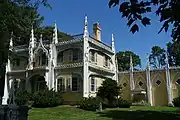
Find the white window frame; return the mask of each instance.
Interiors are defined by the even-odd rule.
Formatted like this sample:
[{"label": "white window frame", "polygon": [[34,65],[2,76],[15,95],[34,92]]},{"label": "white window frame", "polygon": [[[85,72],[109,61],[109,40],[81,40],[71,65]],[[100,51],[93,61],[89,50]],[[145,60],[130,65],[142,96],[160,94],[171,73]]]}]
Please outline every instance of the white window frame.
[{"label": "white window frame", "polygon": [[[60,91],[58,90],[58,86],[59,86],[61,92],[64,92],[66,87],[65,85],[65,78],[64,77],[59,77],[59,78],[58,77],[56,82],[57,82],[57,84],[56,84],[56,91]],[[58,82],[59,80],[62,80],[62,83],[60,82],[60,84],[58,84]],[[62,86],[64,86],[64,88],[61,88]],[[61,85],[62,84],[62,85]]]},{"label": "white window frame", "polygon": [[[71,87],[72,85],[71,90],[71,91],[75,92],[80,91],[80,82],[79,78],[75,76],[76,77],[72,77],[71,82]],[[75,90],[73,90],[73,78],[76,78],[77,79],[76,83],[77,81],[76,85],[77,83],[77,89]]]},{"label": "white window frame", "polygon": [[[67,81],[66,84],[66,89],[69,91],[73,90],[72,89],[72,80],[69,76],[66,81]],[[70,87],[69,88],[69,86],[70,86]]]},{"label": "white window frame", "polygon": [[[90,91],[92,92],[96,92],[96,81],[95,77],[91,77],[90,80]],[[92,80],[94,80],[94,84],[92,84]],[[94,88],[94,90],[92,90],[92,85]]]}]

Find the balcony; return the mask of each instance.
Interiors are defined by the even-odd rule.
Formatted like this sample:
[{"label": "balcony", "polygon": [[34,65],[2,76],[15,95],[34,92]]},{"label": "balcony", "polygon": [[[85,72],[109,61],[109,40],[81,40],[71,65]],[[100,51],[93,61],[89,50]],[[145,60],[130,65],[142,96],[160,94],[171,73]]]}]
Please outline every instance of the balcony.
[{"label": "balcony", "polygon": [[92,68],[102,72],[104,71],[106,73],[114,74],[116,72],[108,67],[104,67],[100,66],[93,62],[89,62],[89,66],[92,67]]},{"label": "balcony", "polygon": [[83,66],[83,62],[81,61],[77,61],[79,62],[67,62],[61,63],[57,65],[56,69],[62,69],[73,68],[82,67]]}]

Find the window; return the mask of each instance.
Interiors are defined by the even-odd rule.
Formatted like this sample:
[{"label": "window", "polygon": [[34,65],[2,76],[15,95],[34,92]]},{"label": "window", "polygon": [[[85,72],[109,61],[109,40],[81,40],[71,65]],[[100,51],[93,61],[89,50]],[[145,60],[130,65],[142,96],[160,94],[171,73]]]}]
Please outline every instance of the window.
[{"label": "window", "polygon": [[63,52],[60,52],[58,55],[58,62],[63,62]]},{"label": "window", "polygon": [[67,81],[67,90],[71,90],[71,78],[68,78]]},{"label": "window", "polygon": [[95,91],[95,78],[93,77],[91,77],[91,91]]},{"label": "window", "polygon": [[65,86],[64,82],[65,82],[63,78],[62,77],[58,79],[57,82],[57,91],[65,91]]},{"label": "window", "polygon": [[72,91],[78,91],[80,86],[79,87],[80,84],[77,77],[72,77]]},{"label": "window", "polygon": [[160,79],[159,81],[158,79],[156,82],[157,85],[160,85],[161,83]]},{"label": "window", "polygon": [[69,61],[72,61],[72,51],[70,49],[69,54]]},{"label": "window", "polygon": [[91,61],[95,62],[95,52],[93,51],[91,51]]},{"label": "window", "polygon": [[108,63],[108,57],[106,55],[105,58],[104,63],[105,61],[104,65],[106,66],[110,65]]},{"label": "window", "polygon": [[140,81],[138,84],[140,86],[144,85],[142,84],[144,83]]},{"label": "window", "polygon": [[127,85],[127,83],[123,83],[123,86],[126,87]]},{"label": "window", "polygon": [[19,66],[20,64],[20,59],[18,57],[16,60],[16,66]]},{"label": "window", "polygon": [[46,54],[44,52],[42,55],[42,65],[46,65],[47,63]]},{"label": "window", "polygon": [[38,65],[42,64],[40,63],[41,59],[41,58],[40,54],[38,57]]},{"label": "window", "polygon": [[79,51],[76,49],[74,49],[73,52],[73,61],[77,61],[78,59],[78,55]]}]

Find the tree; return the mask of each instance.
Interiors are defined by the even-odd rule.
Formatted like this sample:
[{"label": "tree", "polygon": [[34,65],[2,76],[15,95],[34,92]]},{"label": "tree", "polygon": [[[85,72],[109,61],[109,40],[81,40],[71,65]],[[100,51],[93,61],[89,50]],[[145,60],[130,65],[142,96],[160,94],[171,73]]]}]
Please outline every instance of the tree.
[{"label": "tree", "polygon": [[118,68],[120,72],[121,71],[129,70],[130,66],[130,55],[132,55],[132,59],[133,65],[134,67],[138,65],[142,66],[141,65],[141,61],[140,57],[131,51],[120,51],[116,53],[117,60],[118,64]]},{"label": "tree", "polygon": [[137,23],[139,22],[143,25],[146,26],[151,24],[150,18],[146,16],[147,13],[152,12],[152,7],[157,8],[156,11],[156,15],[160,17],[160,22],[163,22],[163,24],[159,31],[159,33],[163,30],[165,30],[167,32],[170,25],[172,25],[172,33],[171,35],[174,40],[180,40],[180,13],[179,15],[180,7],[180,1],[178,0],[149,0],[145,1],[141,0],[142,1],[134,0],[127,0],[120,3],[120,0],[109,0],[109,7],[119,6],[119,12],[122,13],[122,17],[125,18],[123,17],[127,18],[127,26],[129,26],[132,33],[134,33],[139,31],[139,27]]},{"label": "tree", "polygon": [[[54,27],[52,26],[42,26],[44,27],[40,27],[35,30],[35,37],[38,38],[40,37],[40,34],[44,35],[43,36],[43,40],[52,40],[53,36],[53,31]],[[58,29],[58,35],[59,41],[72,39],[72,36],[62,32],[61,33]]]},{"label": "tree", "polygon": [[97,95],[98,96],[104,100],[106,99],[108,100],[108,104],[111,105],[113,104],[114,100],[116,100],[119,95],[120,95],[120,91],[121,87],[116,84],[118,83],[114,80],[110,79],[105,79],[107,80],[103,81],[102,85],[99,87]]},{"label": "tree", "polygon": [[[0,94],[1,98],[3,96],[3,92],[5,75],[5,66],[7,61],[8,53],[8,49],[9,45],[8,45],[11,33],[12,32],[14,32],[14,35],[17,36],[23,35],[22,37],[26,38],[28,36],[27,31],[29,31],[32,25],[35,27],[38,27],[41,23],[43,19],[38,13],[36,8],[39,2],[36,2],[36,7],[32,7],[31,1],[29,0],[2,0],[0,3]],[[39,1],[43,2],[41,0]],[[17,40],[16,38],[16,40],[15,43]]]},{"label": "tree", "polygon": [[180,41],[171,41],[173,42],[169,42],[167,45],[169,56],[169,64],[172,66],[180,66]]},{"label": "tree", "polygon": [[165,53],[166,51],[162,48],[158,46],[153,46],[151,52],[151,53],[149,57],[150,65],[154,68],[163,68],[161,67],[165,66],[166,62],[165,64]]}]

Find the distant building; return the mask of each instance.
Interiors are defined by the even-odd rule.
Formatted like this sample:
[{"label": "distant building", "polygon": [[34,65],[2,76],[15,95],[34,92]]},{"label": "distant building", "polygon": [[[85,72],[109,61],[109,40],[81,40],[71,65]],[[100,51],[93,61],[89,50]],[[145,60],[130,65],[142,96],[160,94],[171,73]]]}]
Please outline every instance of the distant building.
[{"label": "distant building", "polygon": [[58,42],[57,28],[55,23],[53,34],[53,38],[52,42],[48,42],[42,39],[42,34],[39,40],[34,37],[34,32],[32,27],[31,33],[31,37],[28,45],[17,46],[13,46],[13,39],[10,40],[10,50],[16,54],[16,58],[11,61],[9,58],[6,68],[6,76],[5,83],[3,100],[3,104],[7,104],[7,101],[11,93],[12,83],[15,78],[18,82],[18,86],[19,90],[24,91],[26,90],[33,93],[42,89],[46,86],[50,89],[63,92],[63,97],[66,104],[74,103],[78,101],[83,97],[96,96],[96,93],[103,80],[107,78],[111,78],[117,81],[122,87],[122,96],[124,99],[136,101],[144,100],[149,102],[152,105],[167,105],[172,103],[172,99],[180,94],[179,92],[180,88],[180,67],[174,67],[176,68],[169,67],[168,62],[166,69],[150,70],[148,63],[147,65],[147,69],[143,71],[133,71],[132,58],[131,59],[130,71],[118,72],[117,59],[116,61],[115,52],[114,37],[112,33],[111,45],[107,45],[102,42],[101,37],[101,31],[99,23],[95,23],[93,26],[93,30],[94,36],[90,36],[88,30],[88,25],[87,16],[85,16],[84,31],[82,34],[71,36],[74,38],[69,40]]}]

